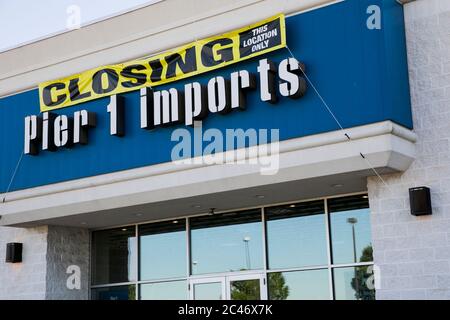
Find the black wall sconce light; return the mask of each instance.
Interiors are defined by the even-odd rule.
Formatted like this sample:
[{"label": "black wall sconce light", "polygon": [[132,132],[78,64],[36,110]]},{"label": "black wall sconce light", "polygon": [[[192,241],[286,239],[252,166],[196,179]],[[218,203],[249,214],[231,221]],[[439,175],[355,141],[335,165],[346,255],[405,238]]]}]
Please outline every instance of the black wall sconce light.
[{"label": "black wall sconce light", "polygon": [[7,243],[6,250],[6,262],[9,263],[18,263],[22,262],[22,254],[23,244],[21,243]]},{"label": "black wall sconce light", "polygon": [[428,187],[417,187],[409,189],[410,206],[412,215],[417,216],[432,215],[432,210],[430,190]]}]

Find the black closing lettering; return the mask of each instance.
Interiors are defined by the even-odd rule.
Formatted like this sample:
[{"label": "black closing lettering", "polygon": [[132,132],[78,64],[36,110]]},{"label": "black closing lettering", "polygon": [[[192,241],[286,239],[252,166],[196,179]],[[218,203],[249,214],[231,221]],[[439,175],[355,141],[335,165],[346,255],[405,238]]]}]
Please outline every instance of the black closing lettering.
[{"label": "black closing lettering", "polygon": [[56,106],[64,102],[66,98],[66,94],[60,94],[56,96],[56,100],[53,100],[52,95],[52,91],[56,91],[65,89],[65,84],[63,83],[53,83],[43,88],[42,94],[43,102],[46,106],[51,107]]},{"label": "black closing lettering", "polygon": [[150,76],[150,81],[153,82],[157,82],[161,81],[162,74],[163,70],[163,68],[162,64],[158,58],[157,60],[155,60],[149,61],[149,66],[150,66],[152,70]]},{"label": "black closing lettering", "polygon": [[[93,75],[92,82],[92,87],[93,91],[97,94],[105,94],[110,92],[117,88],[118,82],[118,75],[116,71],[112,69],[108,68],[104,69],[102,69],[98,71]],[[107,80],[106,87],[103,81],[104,77],[103,75],[106,75]]]},{"label": "black closing lettering", "polygon": [[121,72],[121,76],[133,80],[127,81],[125,81],[121,83],[122,86],[127,88],[138,87],[146,83],[146,79],[147,77],[145,73],[139,73],[134,71],[139,71],[144,70],[146,69],[144,65],[139,64],[135,64],[125,67]]},{"label": "black closing lettering", "polygon": [[195,47],[192,47],[185,50],[185,56],[184,61],[181,54],[175,53],[166,57],[165,59],[168,65],[167,68],[166,78],[172,78],[176,76],[177,67],[179,67],[182,72],[186,74],[193,72],[197,70],[196,53]]},{"label": "black closing lettering", "polygon": [[80,93],[79,86],[79,78],[74,78],[76,79],[71,79],[69,83],[69,87],[70,97],[71,101],[75,101],[90,97],[91,96],[91,92]]},{"label": "black closing lettering", "polygon": [[212,67],[228,61],[233,61],[233,51],[232,47],[222,48],[224,47],[233,44],[232,40],[228,38],[223,38],[221,39],[214,40],[205,44],[202,49],[201,54],[202,64],[206,67]]}]

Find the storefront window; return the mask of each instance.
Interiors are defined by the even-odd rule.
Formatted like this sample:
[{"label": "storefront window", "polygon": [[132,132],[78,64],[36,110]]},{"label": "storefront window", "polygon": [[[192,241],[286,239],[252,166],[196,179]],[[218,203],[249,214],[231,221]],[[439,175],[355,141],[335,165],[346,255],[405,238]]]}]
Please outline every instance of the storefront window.
[{"label": "storefront window", "polygon": [[181,220],[174,220],[166,222],[156,223],[139,226],[140,270],[140,280],[148,280],[185,277],[187,276],[186,237],[186,225],[185,218]]},{"label": "storefront window", "polygon": [[123,286],[118,286],[102,288],[97,288],[92,290],[92,299],[95,300],[136,300],[136,294],[135,285],[127,285]]},{"label": "storefront window", "polygon": [[172,281],[170,282],[164,282],[144,284],[140,286],[140,300],[184,300],[188,299],[187,281]]},{"label": "storefront window", "polygon": [[335,299],[338,300],[375,300],[374,280],[373,271],[373,265],[368,266],[355,267],[343,268],[334,268],[334,277]]},{"label": "storefront window", "polygon": [[129,282],[136,280],[136,262],[137,258],[136,251],[136,247],[135,226],[127,227],[109,230],[97,231],[92,234],[92,280],[94,285],[103,284]]},{"label": "storefront window", "polygon": [[327,261],[326,219],[323,200],[276,207],[266,208],[268,259],[269,269],[279,269],[311,266],[326,265]]},{"label": "storefront window", "polygon": [[[106,300],[142,299],[147,300],[221,299],[252,300],[264,299],[279,300],[375,300],[369,205],[366,194],[326,199],[274,206],[243,211],[201,216],[92,232],[92,298]],[[139,242],[135,241],[137,232]]]},{"label": "storefront window", "polygon": [[314,270],[291,272],[276,272],[268,274],[269,294],[269,300],[326,300],[330,299],[330,293],[328,269],[321,269],[319,270]]},{"label": "storefront window", "polygon": [[263,269],[263,261],[262,222],[261,209],[249,211],[206,216],[191,219],[191,268],[192,274],[201,274],[219,272],[224,272]]},{"label": "storefront window", "polygon": [[230,282],[230,294],[231,300],[260,300],[260,283],[259,279],[250,279],[246,280],[238,280]]},{"label": "storefront window", "polygon": [[327,202],[330,214],[331,233],[332,245],[332,255],[334,264],[343,264],[373,261],[372,252],[370,218],[370,211],[367,196],[354,196],[348,197],[331,199]]}]

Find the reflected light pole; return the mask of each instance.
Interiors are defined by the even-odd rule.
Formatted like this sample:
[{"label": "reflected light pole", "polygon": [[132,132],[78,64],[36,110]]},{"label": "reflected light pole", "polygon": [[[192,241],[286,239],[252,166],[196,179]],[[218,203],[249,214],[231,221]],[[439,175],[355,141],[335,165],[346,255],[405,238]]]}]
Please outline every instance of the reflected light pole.
[{"label": "reflected light pole", "polygon": [[250,256],[249,249],[249,241],[252,239],[248,236],[247,236],[243,238],[245,249],[246,264],[247,270],[250,270],[251,268]]},{"label": "reflected light pole", "polygon": [[358,221],[357,218],[351,217],[347,219],[347,221],[350,225],[351,223],[352,229],[352,234],[353,246],[354,262],[357,263],[356,245],[355,232],[355,225]]},{"label": "reflected light pole", "polygon": [[[354,263],[357,263],[356,243],[355,232],[355,225],[358,221],[357,218],[353,217],[351,217],[347,219],[347,223],[351,224],[352,228],[352,233],[353,247]],[[358,293],[359,291],[359,280],[358,282],[356,267],[354,267],[354,273],[355,285],[355,289]]]}]

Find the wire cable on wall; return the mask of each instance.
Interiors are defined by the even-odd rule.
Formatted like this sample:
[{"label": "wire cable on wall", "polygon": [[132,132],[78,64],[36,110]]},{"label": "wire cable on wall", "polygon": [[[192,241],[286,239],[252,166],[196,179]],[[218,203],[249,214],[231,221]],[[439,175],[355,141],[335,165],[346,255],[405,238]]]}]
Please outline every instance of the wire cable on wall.
[{"label": "wire cable on wall", "polygon": [[[302,70],[302,73],[307,81],[321,101],[323,105],[328,112],[339,127],[342,132],[348,141],[354,141],[346,131],[342,125],[333,112],[331,108],[320,93],[319,91],[311,80],[306,73],[306,70]],[[366,162],[369,167],[384,185],[390,190],[391,188],[386,182],[364,154],[362,152],[358,151],[362,159]],[[298,61],[291,50],[287,44],[286,48],[291,56]]]}]

